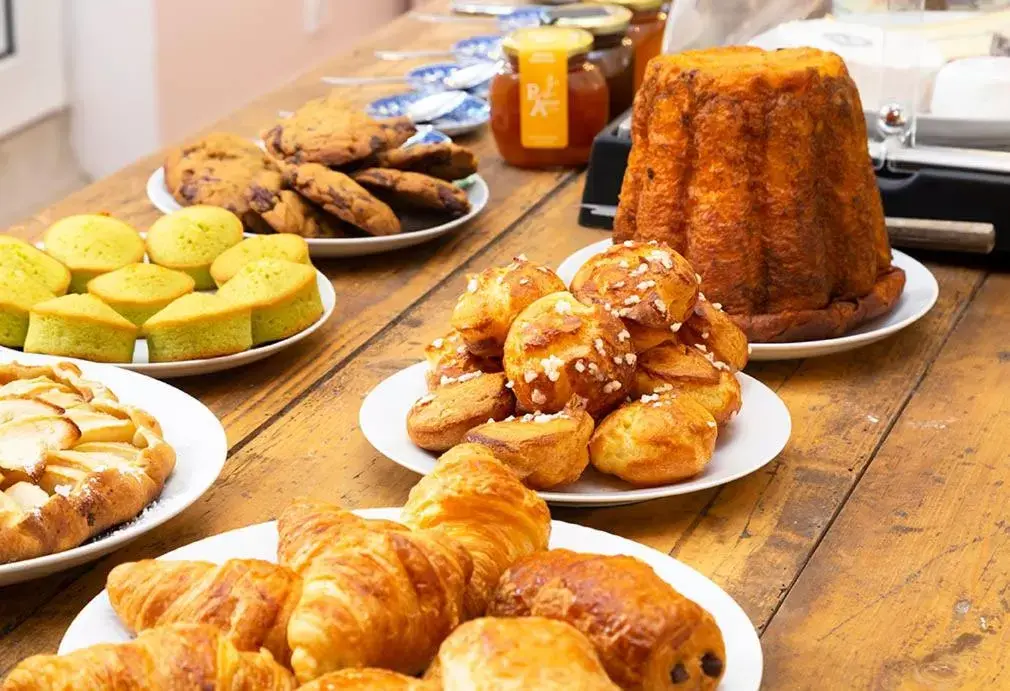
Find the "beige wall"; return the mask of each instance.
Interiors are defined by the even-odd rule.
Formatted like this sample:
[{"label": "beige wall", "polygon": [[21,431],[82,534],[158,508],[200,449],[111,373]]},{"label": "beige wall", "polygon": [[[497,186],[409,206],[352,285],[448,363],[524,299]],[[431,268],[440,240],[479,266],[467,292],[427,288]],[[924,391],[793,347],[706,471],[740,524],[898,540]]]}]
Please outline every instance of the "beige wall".
[{"label": "beige wall", "polygon": [[305,32],[304,0],[156,0],[155,16],[157,67],[157,92],[161,142],[175,141],[315,65],[330,56],[346,49],[360,37],[403,11],[406,0],[314,0],[322,6],[322,22],[314,34]]}]

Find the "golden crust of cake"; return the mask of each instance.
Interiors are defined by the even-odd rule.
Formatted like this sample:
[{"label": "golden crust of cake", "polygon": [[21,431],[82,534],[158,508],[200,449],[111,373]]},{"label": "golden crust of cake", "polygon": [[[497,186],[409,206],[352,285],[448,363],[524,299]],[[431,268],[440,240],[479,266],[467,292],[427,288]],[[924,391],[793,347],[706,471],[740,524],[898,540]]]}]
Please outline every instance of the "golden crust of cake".
[{"label": "golden crust of cake", "polygon": [[522,254],[504,267],[489,268],[478,274],[469,276],[466,290],[457,301],[452,314],[451,322],[475,356],[500,357],[511,325],[522,311],[537,300],[547,295],[566,290],[563,281],[549,268],[528,260]]},{"label": "golden crust of cake", "polygon": [[703,406],[720,425],[728,423],[740,410],[742,403],[741,387],[736,377],[724,363],[715,364],[699,346],[690,346],[683,344],[669,343],[639,354],[632,395],[639,397],[659,393],[670,393],[691,398]]},{"label": "golden crust of cake", "polygon": [[258,259],[267,258],[277,258],[307,265],[311,264],[308,245],[302,237],[287,233],[279,233],[274,235],[256,236],[246,238],[238,244],[222,252],[212,263],[210,273],[215,282],[219,287],[235,276],[243,266]]},{"label": "golden crust of cake", "polygon": [[436,339],[425,348],[425,357],[429,367],[425,377],[429,391],[441,386],[443,381],[449,382],[463,375],[478,372],[494,373],[503,371],[503,364],[500,358],[488,358],[475,356],[470,352],[458,331],[453,330],[444,336]]},{"label": "golden crust of cake", "polygon": [[67,267],[57,260],[28,243],[12,236],[0,235],[0,271],[10,272],[16,270],[21,270],[42,283],[57,296],[65,294],[69,287],[71,280],[71,272]]},{"label": "golden crust of cake", "polygon": [[74,294],[57,297],[34,305],[32,309],[33,314],[66,318],[76,321],[92,323],[106,328],[135,334],[138,328],[95,296],[84,294]]},{"label": "golden crust of cake", "polygon": [[521,412],[541,411],[551,413],[560,411],[576,396],[586,399],[587,411],[594,416],[603,415],[626,397],[632,382],[636,358],[629,335],[622,322],[599,305],[587,305],[580,302],[570,293],[558,292],[539,299],[519,314],[509,331],[505,344],[504,361],[505,371],[511,381]]},{"label": "golden crust of cake", "polygon": [[647,243],[626,241],[617,244],[588,260],[579,270],[572,282],[571,290],[582,302],[599,304],[624,320],[647,329],[670,330],[671,325],[681,323],[686,319],[698,298],[700,279],[687,261],[667,246],[654,241]]},{"label": "golden crust of cake", "polygon": [[654,486],[686,480],[700,473],[706,466],[713,455],[718,433],[718,425],[710,413],[701,405],[688,397],[666,393],[651,395],[621,406],[601,422],[594,433],[590,445],[590,457],[592,465],[602,472],[615,475],[636,486]]},{"label": "golden crust of cake", "polygon": [[662,56],[651,62],[632,117],[632,148],[615,225],[614,240],[661,241],[686,257],[704,278],[702,289],[711,301],[720,303],[753,342],[808,340],[838,335],[894,306],[903,286],[900,269],[893,268],[881,201],[866,146],[867,132],[857,89],[838,55],[805,48],[765,52],[755,48],[729,47]]},{"label": "golden crust of cake", "polygon": [[[158,497],[175,463],[175,452],[164,440],[157,420],[141,410],[121,404],[110,391],[100,384],[83,379],[80,370],[70,363],[62,362],[46,367],[23,366],[16,363],[0,365],[0,409],[0,445],[8,444],[0,472],[0,563],[19,561],[67,550],[112,527],[133,518]],[[15,447],[23,451],[19,454],[8,453]]]},{"label": "golden crust of cake", "polygon": [[471,429],[463,439],[464,443],[477,444],[488,448],[497,459],[510,467],[529,488],[545,490],[570,484],[578,480],[589,463],[588,444],[595,427],[594,421],[579,401],[554,414],[532,413],[498,422],[490,422]]},{"label": "golden crust of cake", "polygon": [[459,444],[469,430],[492,419],[501,420],[512,414],[515,408],[515,398],[506,385],[505,375],[501,373],[484,374],[478,372],[463,375],[453,382],[447,382],[417,401],[408,414],[406,423],[409,436],[415,444],[427,450],[440,452],[445,451]]}]

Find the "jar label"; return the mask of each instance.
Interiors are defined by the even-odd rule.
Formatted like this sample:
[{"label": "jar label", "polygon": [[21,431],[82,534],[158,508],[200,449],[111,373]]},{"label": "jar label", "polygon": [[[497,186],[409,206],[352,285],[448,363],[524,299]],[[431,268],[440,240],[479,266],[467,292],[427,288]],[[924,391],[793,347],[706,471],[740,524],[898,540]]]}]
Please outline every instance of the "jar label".
[{"label": "jar label", "polygon": [[568,56],[565,50],[553,50],[546,47],[519,52],[520,109],[520,125],[522,146],[532,149],[563,149],[568,147]]}]

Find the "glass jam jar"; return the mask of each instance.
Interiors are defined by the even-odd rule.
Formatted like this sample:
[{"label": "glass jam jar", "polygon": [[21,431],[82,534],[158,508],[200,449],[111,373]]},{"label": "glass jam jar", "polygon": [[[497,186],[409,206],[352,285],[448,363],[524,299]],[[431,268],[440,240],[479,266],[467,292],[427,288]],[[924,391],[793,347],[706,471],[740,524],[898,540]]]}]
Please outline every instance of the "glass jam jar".
[{"label": "glass jam jar", "polygon": [[618,4],[632,11],[633,15],[628,33],[635,50],[634,87],[636,92],[644,80],[645,70],[649,61],[661,53],[667,16],[664,4],[666,0],[601,0],[607,4]]},{"label": "glass jam jar", "polygon": [[[570,26],[580,28],[590,32],[594,38],[593,46],[588,56],[588,60],[599,68],[606,79],[610,96],[609,103],[609,116],[611,121],[630,108],[633,102],[635,90],[634,83],[635,52],[631,39],[627,35],[632,21],[632,12],[626,8],[616,5],[596,5],[599,9],[606,10],[606,14],[602,16],[572,17],[561,17],[556,22],[556,26]],[[569,7],[594,7],[594,5],[584,4]]]},{"label": "glass jam jar", "polygon": [[587,59],[594,39],[587,31],[568,27],[545,26],[519,29],[509,34],[502,42],[504,57],[503,67],[491,83],[489,98],[491,106],[491,128],[500,152],[507,163],[520,167],[541,168],[585,165],[588,161],[593,140],[609,121],[609,92],[604,74]]}]

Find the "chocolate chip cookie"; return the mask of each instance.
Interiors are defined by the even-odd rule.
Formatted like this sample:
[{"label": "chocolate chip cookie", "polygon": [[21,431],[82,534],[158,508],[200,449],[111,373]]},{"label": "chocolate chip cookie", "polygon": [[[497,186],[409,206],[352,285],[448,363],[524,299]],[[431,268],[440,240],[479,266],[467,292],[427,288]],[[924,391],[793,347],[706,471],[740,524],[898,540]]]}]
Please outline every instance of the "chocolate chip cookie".
[{"label": "chocolate chip cookie", "polygon": [[408,118],[376,120],[359,110],[334,97],[330,96],[308,102],[287,118],[282,119],[272,128],[263,132],[262,136],[269,152],[275,157],[294,164],[317,163],[331,167],[344,166],[402,145],[417,130]]},{"label": "chocolate chip cookie", "polygon": [[353,230],[341,220],[325,212],[292,190],[285,189],[281,174],[274,171],[268,171],[255,179],[248,190],[246,196],[251,208],[277,233],[291,233],[307,238],[330,238],[354,236]]},{"label": "chocolate chip cookie", "polygon": [[310,163],[294,167],[285,173],[285,179],[289,186],[309,200],[318,204],[326,211],[371,235],[393,235],[401,232],[401,225],[391,208],[375,197],[345,174],[331,170],[320,164]]},{"label": "chocolate chip cookie", "polygon": [[447,142],[431,144],[420,144],[404,148],[391,149],[380,153],[370,159],[366,167],[379,168],[388,168],[411,172],[423,173],[444,180],[451,181],[465,178],[477,172],[478,160],[473,152],[454,143]]},{"label": "chocolate chip cookie", "polygon": [[235,213],[248,226],[253,228],[261,223],[256,215],[251,213],[246,193],[254,178],[272,168],[270,160],[254,143],[238,135],[227,133],[212,133],[170,151],[164,164],[166,186],[176,201],[185,206],[200,204],[223,207]]},{"label": "chocolate chip cookie", "polygon": [[458,218],[470,212],[471,206],[465,191],[452,183],[423,174],[383,168],[370,168],[353,173],[354,180],[369,190],[379,195],[395,207],[402,206],[437,210]]}]

